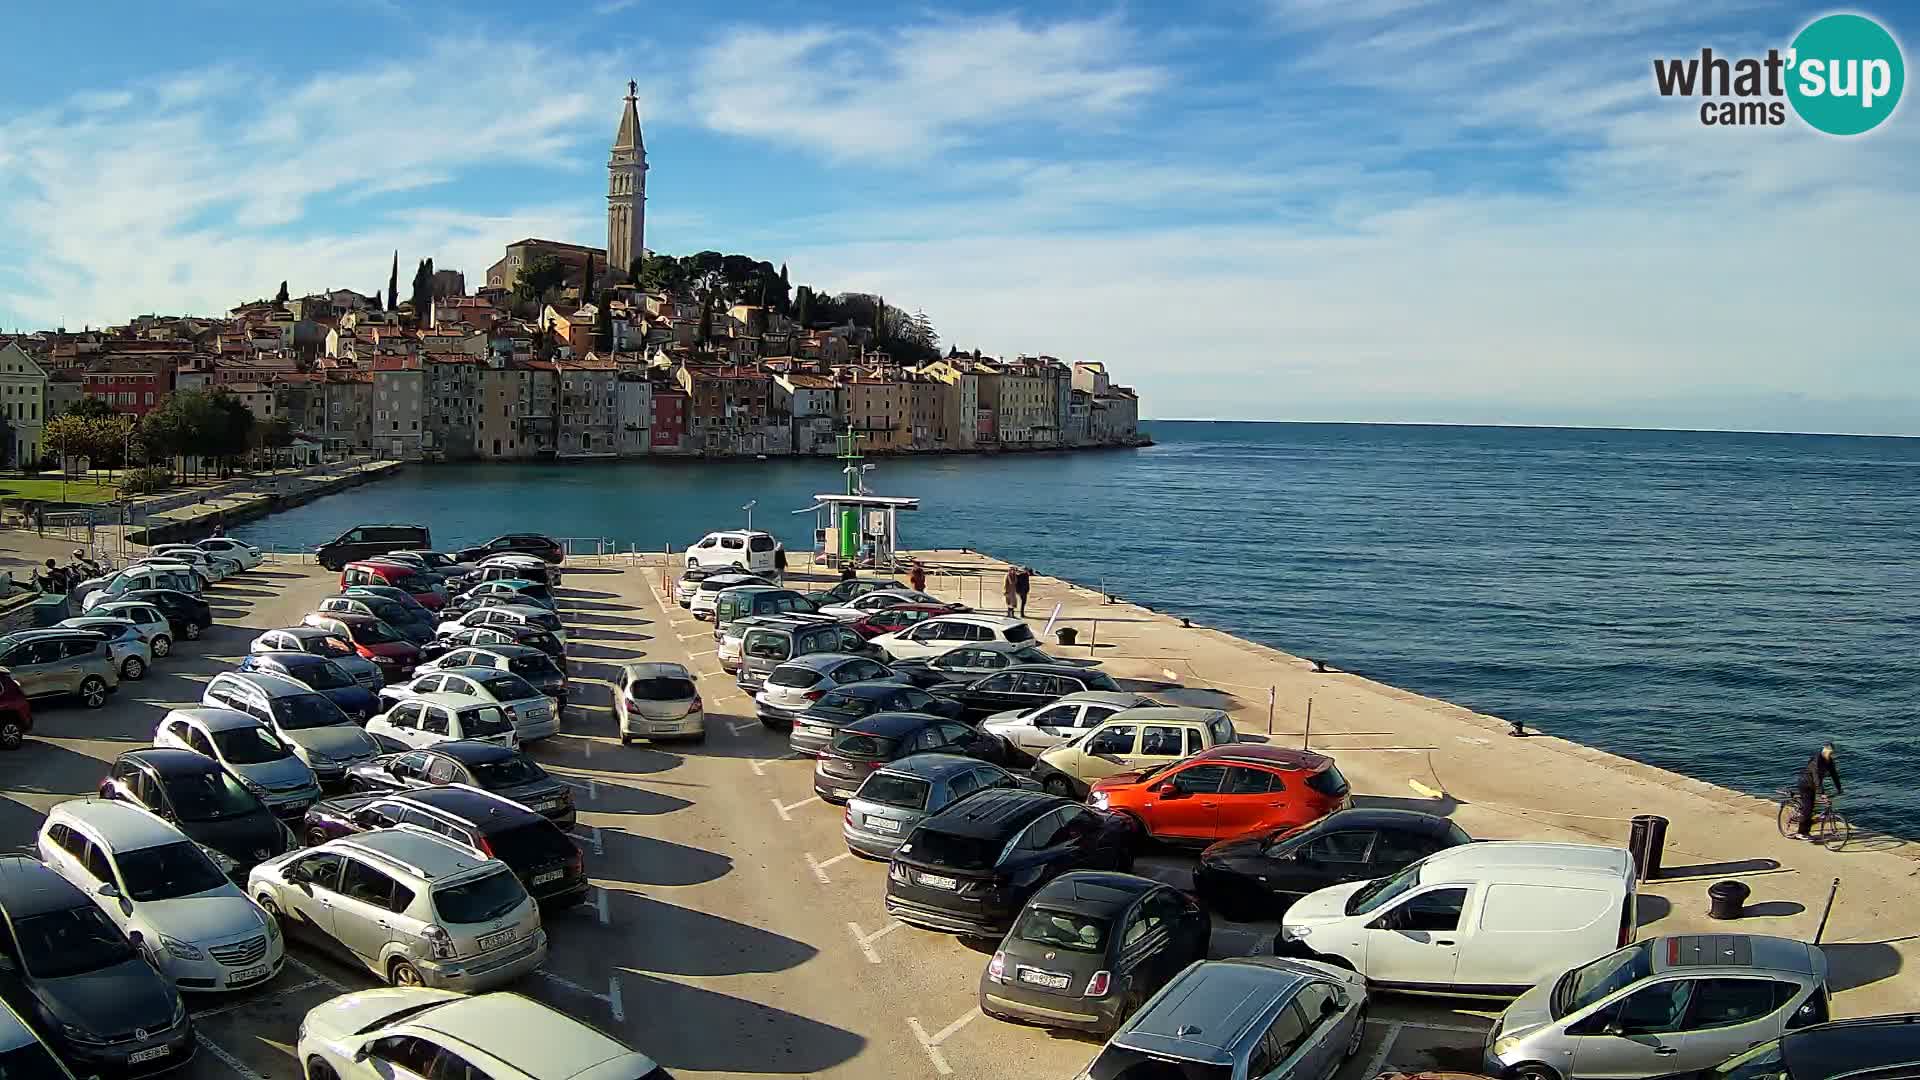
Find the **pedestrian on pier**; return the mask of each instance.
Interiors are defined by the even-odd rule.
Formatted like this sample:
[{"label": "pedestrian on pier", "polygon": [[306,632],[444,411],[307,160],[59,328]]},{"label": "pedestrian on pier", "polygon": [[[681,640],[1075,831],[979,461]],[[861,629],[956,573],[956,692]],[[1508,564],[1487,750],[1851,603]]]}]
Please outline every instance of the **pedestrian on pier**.
[{"label": "pedestrian on pier", "polygon": [[1798,813],[1796,835],[1801,840],[1812,840],[1811,827],[1817,800],[1824,787],[1824,781],[1831,780],[1836,795],[1844,795],[1844,790],[1834,761],[1836,750],[1835,744],[1829,740],[1810,759],[1800,775],[1797,787]]},{"label": "pedestrian on pier", "polygon": [[909,575],[909,584],[912,589],[918,592],[924,592],[926,587],[926,569],[919,560],[914,560]]},{"label": "pedestrian on pier", "polygon": [[1019,614],[1022,618],[1026,617],[1027,600],[1031,584],[1031,568],[1021,567],[1016,570],[1014,577],[1014,586],[1018,600]]},{"label": "pedestrian on pier", "polygon": [[1014,615],[1018,600],[1017,577],[1017,568],[1009,566],[1003,578],[1003,592],[1006,608],[1006,612],[1009,617]]}]

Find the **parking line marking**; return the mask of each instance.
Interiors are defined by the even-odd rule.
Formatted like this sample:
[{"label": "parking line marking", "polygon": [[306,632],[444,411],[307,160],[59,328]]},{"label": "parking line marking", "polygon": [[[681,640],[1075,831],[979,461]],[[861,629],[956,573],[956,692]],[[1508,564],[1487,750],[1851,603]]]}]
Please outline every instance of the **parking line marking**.
[{"label": "parking line marking", "polygon": [[608,907],[607,890],[600,887],[595,887],[595,904],[599,921],[604,926],[610,925],[610,919]]},{"label": "parking line marking", "polygon": [[699,633],[689,635],[685,634],[676,635],[680,640],[684,641],[702,637],[706,637],[711,638],[711,632]]},{"label": "parking line marking", "polygon": [[759,760],[754,760],[749,763],[757,776],[765,776],[764,767],[777,762],[789,760],[800,760],[802,755],[790,753],[773,759]]},{"label": "parking line marking", "polygon": [[848,922],[847,926],[857,945],[863,952],[869,962],[876,965],[881,964],[882,960],[872,946],[876,941],[904,925],[899,920],[893,920],[886,926],[870,935],[864,935],[857,923]]},{"label": "parking line marking", "polygon": [[624,1022],[625,1017],[622,999],[620,982],[617,976],[609,976],[609,992],[606,999],[613,1019],[616,1023]]},{"label": "parking line marking", "polygon": [[304,972],[313,979],[341,993],[347,992],[347,988],[343,985],[325,974],[290,956],[285,956],[285,963],[295,967]]},{"label": "parking line marking", "polygon": [[572,787],[586,790],[590,801],[597,799],[597,781],[590,776],[583,782],[555,774],[555,778]]},{"label": "parking line marking", "polygon": [[817,880],[822,884],[832,884],[826,872],[826,867],[852,857],[851,852],[845,852],[824,861],[817,860],[812,852],[806,852],[805,856]]},{"label": "parking line marking", "polygon": [[709,656],[717,656],[717,650],[703,650],[705,651],[690,652],[687,654],[689,658]]},{"label": "parking line marking", "polygon": [[586,830],[591,845],[596,855],[604,855],[604,847],[600,828],[582,824],[576,821],[576,828]]},{"label": "parking line marking", "polygon": [[1367,1066],[1359,1075],[1371,1077],[1378,1076],[1381,1072],[1402,1028],[1402,1023],[1392,1022],[1387,1024],[1387,1031],[1379,1047],[1369,1061]]},{"label": "parking line marking", "polygon": [[[266,999],[250,999],[243,1001],[232,1002],[214,1008],[196,1012],[191,1014],[195,1021],[207,1019],[261,1003]],[[283,996],[325,985],[320,979],[313,979],[275,991],[276,996]]]},{"label": "parking line marking", "polygon": [[1391,1021],[1369,1018],[1368,1023],[1389,1025],[1396,1028],[1412,1028],[1418,1030],[1424,1030],[1483,1035],[1487,1032],[1485,1028],[1461,1025],[1438,1024],[1419,1021],[1403,1020]]},{"label": "parking line marking", "polygon": [[737,723],[729,723],[728,726],[731,733],[737,736],[743,731],[760,725],[758,720],[750,720]]},{"label": "parking line marking", "polygon": [[593,998],[606,1004],[615,1022],[624,1022],[625,1016],[619,980],[617,976],[610,976],[608,982],[608,992],[603,994],[591,990],[579,984],[544,969],[539,969],[535,974],[585,996]]},{"label": "parking line marking", "polygon": [[819,796],[815,795],[791,804],[783,804],[776,798],[771,798],[770,801],[783,821],[792,822],[791,812],[810,803],[821,801]]},{"label": "parking line marking", "polygon": [[705,672],[700,675],[701,678],[722,677],[733,678],[724,671],[715,671],[713,672]]},{"label": "parking line marking", "polygon": [[1416,780],[1410,780],[1408,782],[1411,789],[1426,798],[1433,799],[1439,799],[1443,797],[1443,793],[1424,785]]},{"label": "parking line marking", "polygon": [[918,1019],[914,1017],[907,1018],[907,1022],[927,1053],[937,1073],[943,1076],[952,1075],[952,1070],[939,1049],[940,1044],[974,1019],[982,1015],[981,1011],[976,1007],[932,1037],[928,1036]]},{"label": "parking line marking", "polygon": [[268,1080],[264,1076],[245,1065],[236,1057],[214,1042],[204,1032],[195,1031],[196,1040],[202,1048],[212,1054],[240,1076],[249,1080]]}]

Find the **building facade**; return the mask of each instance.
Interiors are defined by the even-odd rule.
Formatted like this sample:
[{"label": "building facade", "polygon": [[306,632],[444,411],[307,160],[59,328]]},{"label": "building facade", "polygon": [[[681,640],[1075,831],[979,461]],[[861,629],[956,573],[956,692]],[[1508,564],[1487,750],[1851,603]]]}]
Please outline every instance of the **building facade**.
[{"label": "building facade", "polygon": [[15,468],[38,463],[44,454],[43,428],[49,414],[49,374],[36,359],[15,341],[0,347],[0,416],[5,418],[11,444],[0,448],[0,457]]},{"label": "building facade", "polygon": [[420,457],[423,439],[424,373],[416,357],[383,357],[375,358],[373,366],[373,448],[377,453],[401,460],[412,460]]}]

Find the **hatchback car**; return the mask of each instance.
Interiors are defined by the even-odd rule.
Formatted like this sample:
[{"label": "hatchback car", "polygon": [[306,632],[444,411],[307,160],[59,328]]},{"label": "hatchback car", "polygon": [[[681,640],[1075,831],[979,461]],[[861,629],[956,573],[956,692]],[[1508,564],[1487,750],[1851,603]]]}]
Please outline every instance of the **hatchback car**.
[{"label": "hatchback car", "polygon": [[[788,746],[797,753],[816,754],[825,749],[845,726],[865,717],[881,713],[915,713],[957,720],[960,712],[956,703],[934,696],[919,688],[894,682],[890,678],[855,683],[831,690],[793,715]],[[776,726],[767,713],[760,718],[767,727]]]},{"label": "hatchback car", "polygon": [[305,652],[258,652],[245,656],[235,670],[272,675],[298,684],[333,701],[350,720],[363,723],[380,710],[380,698],[348,674],[346,670],[327,657]]},{"label": "hatchback car", "polygon": [[385,708],[402,701],[444,693],[479,698],[498,705],[514,728],[518,744],[551,737],[559,732],[559,715],[557,703],[547,697],[526,680],[507,671],[490,666],[465,668],[443,667],[418,674],[410,683],[384,688],[380,694]]},{"label": "hatchback car", "polygon": [[897,604],[872,612],[852,621],[848,625],[864,637],[870,639],[886,634],[898,632],[934,616],[952,613],[953,608],[943,603],[930,604]]},{"label": "hatchback car", "polygon": [[965,718],[977,720],[1008,711],[1033,709],[1070,694],[1088,691],[1120,692],[1120,687],[1111,677],[1099,669],[1057,664],[1019,664],[968,683],[937,688],[939,694],[960,703]]},{"label": "hatchback car", "polygon": [[555,822],[524,805],[479,788],[453,785],[421,787],[385,795],[354,795],[325,800],[308,812],[303,833],[308,843],[316,846],[336,837],[405,824],[416,825],[508,864],[534,899],[550,906],[566,907],[584,898],[588,885],[581,851]]},{"label": "hatchback car", "polygon": [[901,631],[876,637],[873,642],[895,660],[929,659],[968,644],[989,642],[1030,643],[1036,639],[1024,620],[1011,617],[970,613],[938,616]]},{"label": "hatchback car", "polygon": [[995,1018],[1109,1034],[1172,978],[1207,955],[1212,929],[1207,915],[1196,901],[1166,884],[1130,874],[1076,870],[1050,880],[1026,903],[983,974],[978,989],[981,1011]]},{"label": "hatchback car", "polygon": [[575,822],[576,810],[570,787],[545,772],[537,762],[519,751],[494,744],[462,741],[443,743],[435,747],[384,756],[350,770],[350,788],[355,791],[377,793],[412,790],[432,786],[463,785],[483,790],[529,807],[568,828]]},{"label": "hatchback car", "polygon": [[764,726],[775,729],[790,727],[795,717],[839,687],[888,678],[892,674],[887,667],[869,658],[834,652],[817,652],[801,655],[778,664],[768,672],[763,686],[754,696],[757,712]]},{"label": "hatchback car", "polygon": [[675,581],[672,590],[675,601],[683,608],[689,608],[694,594],[698,590],[699,584],[707,578],[721,572],[696,566],[690,566],[685,568]]},{"label": "hatchback car", "polygon": [[182,991],[236,990],[269,981],[282,965],[283,945],[278,926],[214,865],[198,844],[152,812],[119,802],[90,799],[59,803],[50,810],[37,837],[37,852],[44,863],[91,897],[148,960]]},{"label": "hatchback car", "polygon": [[416,645],[424,644],[436,637],[436,623],[431,617],[422,617],[425,607],[409,607],[386,597],[371,595],[343,595],[322,598],[315,609],[317,613],[333,615],[342,614],[365,616],[378,619],[397,632],[406,640]]},{"label": "hatchback car", "polygon": [[1247,957],[1193,964],[1177,976],[1120,1028],[1082,1074],[1092,1080],[1129,1080],[1162,1062],[1162,1073],[1198,1079],[1283,1078],[1290,1080],[1330,1080],[1341,1066],[1357,1054],[1364,1039],[1368,997],[1364,980],[1350,972],[1315,962],[1261,957]]},{"label": "hatchback car", "polygon": [[872,591],[844,602],[822,605],[817,608],[818,612],[848,622],[856,621],[887,608],[902,604],[939,605],[945,603],[936,596],[902,586]]},{"label": "hatchback car", "polygon": [[1195,890],[1214,910],[1230,918],[1252,920],[1277,918],[1297,898],[1329,886],[1388,876],[1433,852],[1474,842],[1466,832],[1447,818],[1415,811],[1391,809],[1342,809],[1306,827],[1278,829],[1217,842],[1203,850],[1195,875]]},{"label": "hatchback car", "polygon": [[310,613],[302,619],[304,625],[325,631],[350,643],[358,655],[375,664],[381,672],[384,683],[409,678],[422,657],[422,650],[382,620],[368,616],[344,613]]},{"label": "hatchback car", "polygon": [[[213,624],[211,605],[199,596],[179,590],[161,588],[132,591],[123,595],[115,602],[143,604],[154,608],[166,617],[175,640],[198,640]],[[110,610],[110,605],[94,604],[87,607],[89,615]]]},{"label": "hatchback car", "polygon": [[144,678],[151,663],[153,654],[145,633],[132,620],[102,616],[81,616],[61,621],[54,629],[73,629],[90,631],[101,634],[107,639],[109,652],[121,679],[137,681]]},{"label": "hatchback car", "polygon": [[890,861],[885,901],[887,914],[911,925],[967,936],[998,936],[1005,933],[1027,901],[1044,882],[1068,870],[1130,870],[1136,829],[1125,819],[1037,791],[1012,789],[981,792],[951,805],[917,824]]},{"label": "hatchback car", "polygon": [[279,816],[298,818],[321,795],[313,771],[271,727],[245,713],[225,708],[189,708],[170,710],[155,730],[154,746],[191,751],[217,762]]},{"label": "hatchback car", "polygon": [[524,679],[544,695],[554,700],[558,709],[563,709],[568,696],[568,677],[562,666],[551,657],[537,648],[512,644],[495,644],[483,646],[468,646],[452,649],[421,665],[416,672],[467,667],[488,668],[505,671]]},{"label": "hatchback car", "polygon": [[930,686],[945,683],[968,683],[1017,665],[1056,664],[1082,668],[1098,667],[1097,663],[1061,659],[1051,656],[1033,642],[989,642],[965,644],[930,658],[898,661],[893,665],[898,672],[912,675],[919,685]]},{"label": "hatchback car", "polygon": [[441,622],[436,630],[436,635],[444,637],[470,628],[481,627],[524,626],[544,630],[558,638],[564,645],[567,635],[559,616],[548,608],[527,604],[501,604],[469,610],[458,618]]},{"label": "hatchback car", "polygon": [[343,591],[354,586],[383,585],[403,590],[429,611],[438,611],[446,602],[446,584],[442,576],[407,562],[384,561],[376,558],[348,563],[341,571],[338,586]]},{"label": "hatchback car", "polygon": [[1920,1074],[1920,1014],[1904,1013],[1822,1023],[1790,1030],[1777,1039],[1766,1042],[1731,1058],[1703,1076],[1705,1080],[1907,1080]]},{"label": "hatchback car", "polygon": [[483,582],[476,585],[451,600],[450,604],[473,603],[483,598],[498,598],[508,602],[533,604],[551,610],[557,610],[557,602],[550,586],[544,583],[522,578],[509,578]]},{"label": "hatchback car", "polygon": [[119,673],[105,636],[89,630],[46,629],[17,631],[0,637],[0,669],[6,669],[28,699],[72,697],[88,708],[102,708],[119,685]]},{"label": "hatchback car", "polygon": [[118,600],[95,606],[86,610],[86,616],[121,619],[131,622],[146,636],[152,657],[156,659],[164,658],[170,654],[173,640],[173,628],[165,615],[153,605],[145,602]]},{"label": "hatchback car", "polygon": [[327,698],[299,684],[260,672],[231,672],[217,675],[208,683],[202,699],[204,705],[241,711],[263,722],[309,766],[322,785],[342,782],[351,763],[373,759],[380,751],[380,744]]},{"label": "hatchback car", "polygon": [[759,616],[734,622],[728,630],[729,638],[736,630],[740,635],[739,651],[733,666],[737,685],[750,693],[764,687],[766,679],[778,665],[808,654],[835,653],[864,657],[878,664],[881,654],[850,628],[822,616]]},{"label": "hatchback car", "polygon": [[259,905],[283,920],[289,933],[358,964],[396,986],[434,986],[470,992],[510,983],[541,967],[547,956],[547,939],[537,904],[505,863],[417,826],[405,825],[338,838],[255,866],[247,884]]},{"label": "hatchback car", "polygon": [[233,538],[224,536],[207,538],[197,542],[196,546],[209,553],[232,561],[243,570],[252,569],[260,565],[264,558],[264,552],[255,546]]},{"label": "hatchback car", "polygon": [[1128,814],[1140,822],[1146,835],[1157,840],[1186,844],[1210,844],[1216,840],[1306,825],[1350,805],[1350,787],[1331,758],[1312,752],[1268,745],[1235,743],[1213,748],[1172,764],[1107,777],[1095,782],[1087,799],[1092,806]]},{"label": "hatchback car", "polygon": [[708,620],[712,618],[719,595],[728,589],[752,585],[771,586],[771,581],[757,575],[742,573],[720,573],[703,576],[693,590],[687,606],[697,619]]},{"label": "hatchback car", "polygon": [[1778,937],[1732,934],[1651,937],[1542,982],[1516,999],[1497,1020],[1488,1040],[1485,1070],[1499,1076],[1545,1066],[1564,1079],[1683,1074],[1712,1067],[1757,1043],[1775,1039],[1788,1030],[1828,1019],[1827,958],[1816,945]]},{"label": "hatchback car", "polygon": [[442,691],[420,695],[398,702],[367,722],[366,729],[369,734],[406,747],[423,748],[445,742],[465,740],[489,742],[508,747],[518,746],[517,734],[510,718],[501,706],[482,696]]},{"label": "hatchback car", "polygon": [[997,763],[1005,758],[1004,742],[959,721],[921,713],[881,712],[848,724],[817,757],[813,778],[813,789],[826,803],[843,804],[855,794],[867,774],[890,763],[918,753],[951,753]]},{"label": "hatchback car", "polygon": [[462,648],[518,645],[538,649],[562,666],[566,661],[566,648],[559,638],[539,626],[507,624],[470,627],[436,640],[421,649],[420,655],[423,660],[431,660],[453,650]]},{"label": "hatchback car", "polygon": [[1105,777],[1171,763],[1214,746],[1238,742],[1238,733],[1223,710],[1191,707],[1145,707],[1125,710],[1040,755],[1032,770],[1036,778],[1057,794],[1085,797],[1090,791],[1092,782]]},{"label": "hatchback car", "polygon": [[381,666],[361,655],[347,638],[318,627],[302,625],[265,631],[253,639],[249,646],[250,653],[277,652],[305,652],[332,660],[351,676],[357,684],[371,691],[378,691],[385,682]]},{"label": "hatchback car", "polygon": [[198,597],[205,585],[204,578],[186,564],[169,562],[131,565],[110,577],[98,587],[88,588],[84,582],[78,591],[81,608],[90,608],[112,600],[130,598],[136,593],[151,591],[177,591]]},{"label": "hatchback car", "polygon": [[1098,726],[1116,713],[1132,708],[1158,707],[1160,703],[1145,695],[1131,692],[1083,691],[1066,695],[1055,701],[1038,707],[992,714],[982,721],[982,728],[1001,736],[1026,759],[1059,745],[1085,731]]},{"label": "hatchback car", "polygon": [[[88,894],[33,858],[0,855],[0,980],[10,984],[8,993],[73,1068],[86,1075],[145,1076],[186,1064],[196,1051],[194,1029],[183,1000],[169,979],[156,970]],[[0,1059],[7,1076],[30,1080],[70,1078],[57,1064],[23,1060],[10,1048]]]},{"label": "hatchback car", "polygon": [[518,533],[499,536],[482,544],[458,549],[452,553],[457,560],[465,562],[479,562],[494,556],[513,554],[535,555],[548,564],[558,565],[565,561],[565,549],[559,542],[545,535],[532,533]]},{"label": "hatchback car", "polygon": [[1033,787],[1032,782],[993,764],[950,754],[924,753],[904,758],[869,774],[847,804],[842,832],[850,850],[860,856],[888,859],[919,822],[976,792],[1004,788]]},{"label": "hatchback car", "polygon": [[184,749],[149,748],[122,753],[112,764],[98,791],[102,799],[121,800],[143,808],[170,823],[196,843],[221,872],[230,877],[243,877],[253,864],[294,847],[294,835],[274,815],[268,806],[215,760]]},{"label": "hatchback car", "polygon": [[837,582],[828,589],[807,593],[808,597],[818,606],[845,604],[867,593],[880,590],[893,590],[906,588],[905,583],[896,580],[881,578],[849,578]]},{"label": "hatchback car", "polygon": [[391,601],[405,607],[414,619],[425,621],[431,624],[434,620],[433,610],[420,603],[414,595],[396,586],[380,584],[357,584],[344,587],[339,595],[345,597],[375,597]]},{"label": "hatchback car", "polygon": [[622,667],[619,692],[615,695],[614,706],[622,745],[637,739],[686,738],[697,742],[705,739],[704,704],[693,675],[681,664],[665,662],[638,662]]}]

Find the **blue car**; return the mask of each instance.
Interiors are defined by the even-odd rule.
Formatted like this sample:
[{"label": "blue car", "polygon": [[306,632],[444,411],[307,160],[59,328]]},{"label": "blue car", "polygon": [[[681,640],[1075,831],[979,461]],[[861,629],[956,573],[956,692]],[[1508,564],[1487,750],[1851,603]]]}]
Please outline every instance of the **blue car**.
[{"label": "blue car", "polygon": [[250,654],[239,664],[239,670],[278,676],[300,684],[328,698],[355,722],[363,724],[381,708],[377,695],[359,684],[340,666],[327,657],[301,652],[268,652]]}]

